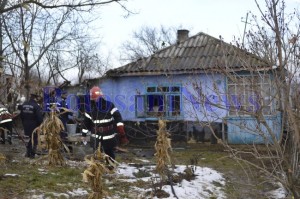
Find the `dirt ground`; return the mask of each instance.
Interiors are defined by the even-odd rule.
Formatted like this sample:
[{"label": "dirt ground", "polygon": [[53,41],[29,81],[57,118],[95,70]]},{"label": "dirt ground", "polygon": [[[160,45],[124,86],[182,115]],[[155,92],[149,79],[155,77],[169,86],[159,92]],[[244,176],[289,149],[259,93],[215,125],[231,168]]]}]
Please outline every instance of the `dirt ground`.
[{"label": "dirt ground", "polygon": [[[192,164],[200,166],[213,168],[223,174],[226,180],[226,190],[227,198],[233,199],[238,198],[248,199],[267,198],[266,193],[271,190],[278,188],[270,183],[265,183],[261,173],[251,170],[245,172],[234,160],[230,159],[228,154],[220,144],[200,143],[191,144],[183,143],[173,143],[173,160],[174,164]],[[30,161],[29,159],[24,157],[26,150],[25,143],[15,135],[11,144],[0,145],[0,152],[6,156],[7,162],[22,161]],[[154,155],[154,151],[152,146],[137,146],[130,145],[125,148],[130,152],[126,153],[117,151],[118,161],[132,161],[132,156],[145,158],[153,161]],[[73,142],[73,152],[71,156],[67,156],[68,159],[82,161],[85,155],[92,153],[92,149],[88,146]],[[28,141],[28,137],[27,139],[24,141]]]}]

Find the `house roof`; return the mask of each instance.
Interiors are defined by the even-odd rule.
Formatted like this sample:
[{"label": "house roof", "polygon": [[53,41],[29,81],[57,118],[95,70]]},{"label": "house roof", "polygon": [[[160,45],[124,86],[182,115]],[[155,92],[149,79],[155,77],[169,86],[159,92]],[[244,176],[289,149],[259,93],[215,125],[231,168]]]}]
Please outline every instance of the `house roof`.
[{"label": "house roof", "polygon": [[256,56],[231,44],[230,44],[201,32],[184,40],[161,50],[146,58],[140,59],[118,68],[107,71],[106,76],[121,76],[144,75],[167,74],[194,73],[225,70],[235,71],[248,70],[264,70],[270,68],[270,64]]}]

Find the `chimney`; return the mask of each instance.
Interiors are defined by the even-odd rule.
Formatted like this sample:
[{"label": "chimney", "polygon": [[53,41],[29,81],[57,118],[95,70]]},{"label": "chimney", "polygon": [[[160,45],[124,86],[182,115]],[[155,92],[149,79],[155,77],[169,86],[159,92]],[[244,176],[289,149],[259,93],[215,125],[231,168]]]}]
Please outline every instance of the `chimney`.
[{"label": "chimney", "polygon": [[177,44],[178,44],[185,40],[189,38],[189,30],[183,29],[179,29],[181,30],[177,30]]}]

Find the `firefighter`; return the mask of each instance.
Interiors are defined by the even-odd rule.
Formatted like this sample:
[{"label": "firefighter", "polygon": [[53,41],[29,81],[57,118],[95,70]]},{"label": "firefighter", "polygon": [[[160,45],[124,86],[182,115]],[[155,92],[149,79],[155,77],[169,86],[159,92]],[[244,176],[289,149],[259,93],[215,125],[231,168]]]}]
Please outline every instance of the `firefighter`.
[{"label": "firefighter", "polygon": [[117,135],[119,136],[119,140],[121,145],[128,144],[128,140],[125,133],[124,126],[121,115],[119,111],[112,102],[108,101],[104,99],[103,94],[100,88],[95,85],[90,91],[90,100],[91,98],[90,110],[86,110],[83,115],[84,120],[83,118],[82,138],[84,141],[86,136],[89,131],[91,132],[90,141],[91,146],[95,151],[98,147],[101,141],[102,150],[113,159],[115,159],[115,155],[114,151],[118,143]]},{"label": "firefighter", "polygon": [[7,134],[7,140],[9,144],[12,144],[11,140],[12,130],[12,126],[13,116],[3,104],[0,104],[0,142],[1,144],[5,144],[6,141],[5,134]]},{"label": "firefighter", "polygon": [[[37,128],[43,121],[43,115],[42,110],[40,106],[37,102],[39,96],[36,94],[31,94],[29,100],[25,102],[20,106],[19,105],[20,114],[20,118],[21,118],[24,130],[24,135],[29,136],[29,140],[26,147],[27,149],[25,156],[25,157],[34,158],[37,145],[37,136],[36,132],[33,136],[33,139],[32,138],[32,134],[35,128]],[[33,143],[32,144],[32,139],[33,141]]]}]

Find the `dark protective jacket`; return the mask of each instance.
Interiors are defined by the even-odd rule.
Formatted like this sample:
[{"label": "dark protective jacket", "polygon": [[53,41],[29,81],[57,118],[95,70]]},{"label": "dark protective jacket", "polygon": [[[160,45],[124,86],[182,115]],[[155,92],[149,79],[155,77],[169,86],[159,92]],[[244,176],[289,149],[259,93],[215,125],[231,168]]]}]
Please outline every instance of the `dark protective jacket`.
[{"label": "dark protective jacket", "polygon": [[[5,129],[8,130],[7,137],[7,139],[11,145],[12,124],[13,118],[13,116],[3,104],[0,104],[0,127]],[[1,130],[0,128],[0,142],[4,144],[6,140],[5,135],[6,135],[2,128]]]},{"label": "dark protective jacket", "polygon": [[35,100],[31,99],[30,100],[23,103],[19,108],[21,112],[20,113],[20,117],[22,121],[23,126],[25,135],[30,136],[35,128],[39,126],[43,121],[43,114],[41,108]]},{"label": "dark protective jacket", "polygon": [[0,124],[6,123],[8,122],[12,122],[13,117],[11,113],[9,113],[8,109],[2,104],[0,104]]},{"label": "dark protective jacket", "polygon": [[114,138],[117,132],[117,126],[121,125],[125,125],[123,123],[122,117],[119,111],[112,102],[108,101],[107,101],[101,97],[100,97],[97,102],[93,101],[91,101],[91,110],[85,112],[84,115],[83,125],[82,132],[82,136],[86,136],[89,130],[91,132],[91,136],[101,140],[108,140]]}]

